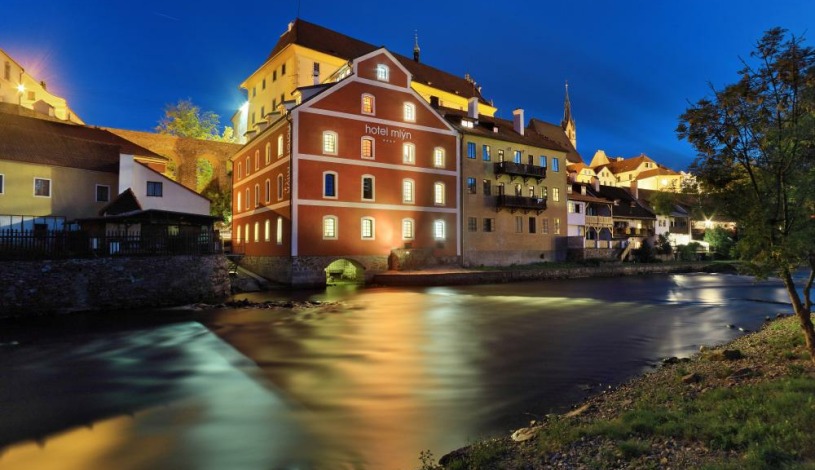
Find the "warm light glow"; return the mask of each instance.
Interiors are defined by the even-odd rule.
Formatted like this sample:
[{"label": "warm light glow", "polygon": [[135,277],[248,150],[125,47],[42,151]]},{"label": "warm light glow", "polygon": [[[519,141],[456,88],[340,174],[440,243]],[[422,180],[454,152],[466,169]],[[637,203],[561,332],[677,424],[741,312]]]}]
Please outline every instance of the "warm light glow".
[{"label": "warm light glow", "polygon": [[708,229],[713,227],[713,224],[711,220],[709,219],[705,219],[705,228]]},{"label": "warm light glow", "polygon": [[16,88],[17,88],[18,92],[22,94],[24,93],[26,89],[24,84],[20,83],[21,84],[18,84]]}]

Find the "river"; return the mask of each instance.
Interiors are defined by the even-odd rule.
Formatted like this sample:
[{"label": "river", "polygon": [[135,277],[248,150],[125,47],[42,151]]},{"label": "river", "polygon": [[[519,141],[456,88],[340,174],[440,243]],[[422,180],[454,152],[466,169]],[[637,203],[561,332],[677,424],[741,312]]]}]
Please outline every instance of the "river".
[{"label": "river", "polygon": [[791,310],[780,283],[730,275],[690,274],[413,289],[335,287],[313,292],[276,292],[236,296],[256,300],[287,297],[325,301],[327,305],[297,314],[258,309],[219,309],[202,312],[139,312],[112,317],[79,315],[4,322],[0,338],[0,468],[233,469],[322,468],[411,469],[419,467],[419,451],[430,450],[436,457],[485,436],[504,435],[547,413],[562,412],[581,399],[652,369],[665,356],[688,356],[704,345],[720,344],[743,334],[737,329],[757,330],[766,317]]}]

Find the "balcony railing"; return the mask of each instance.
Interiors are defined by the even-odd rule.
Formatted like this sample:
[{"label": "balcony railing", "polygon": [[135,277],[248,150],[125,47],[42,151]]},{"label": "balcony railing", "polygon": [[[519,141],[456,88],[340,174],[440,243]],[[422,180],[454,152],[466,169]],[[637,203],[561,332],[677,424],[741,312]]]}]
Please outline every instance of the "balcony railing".
[{"label": "balcony railing", "polygon": [[497,197],[496,206],[498,210],[506,208],[513,212],[520,210],[525,211],[523,212],[535,211],[539,214],[547,208],[547,198],[527,197],[521,196],[499,195]]},{"label": "balcony railing", "polygon": [[613,224],[613,218],[609,216],[599,216],[585,215],[585,224],[592,226],[602,226],[611,227]]},{"label": "balcony railing", "polygon": [[539,181],[546,178],[546,167],[537,166],[537,165],[517,163],[508,161],[502,161],[494,163],[494,172],[497,177],[504,174],[508,175],[512,178],[517,177],[521,177],[525,181],[529,178],[533,178]]}]

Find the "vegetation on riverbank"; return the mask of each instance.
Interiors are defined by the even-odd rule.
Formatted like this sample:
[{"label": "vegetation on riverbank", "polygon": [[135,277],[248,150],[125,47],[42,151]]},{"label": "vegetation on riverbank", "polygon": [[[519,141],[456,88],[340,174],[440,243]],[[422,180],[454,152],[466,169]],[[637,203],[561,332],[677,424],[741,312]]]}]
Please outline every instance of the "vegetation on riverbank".
[{"label": "vegetation on riverbank", "polygon": [[668,360],[663,367],[613,390],[591,398],[570,413],[546,418],[506,437],[479,442],[442,457],[438,465],[428,453],[422,453],[422,469],[472,469],[617,468],[815,468],[815,369],[809,359],[800,327],[793,316],[766,323],[761,331],[744,336],[724,346],[703,351],[691,358]]}]

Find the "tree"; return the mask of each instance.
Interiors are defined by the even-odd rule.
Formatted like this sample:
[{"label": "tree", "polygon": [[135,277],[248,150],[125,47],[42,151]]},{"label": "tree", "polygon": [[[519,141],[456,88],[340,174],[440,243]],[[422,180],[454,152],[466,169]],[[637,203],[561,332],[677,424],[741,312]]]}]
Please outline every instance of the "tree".
[{"label": "tree", "polygon": [[233,131],[231,127],[225,127],[223,133],[219,135],[219,116],[211,111],[202,112],[198,106],[192,103],[191,99],[180,100],[175,104],[167,105],[164,110],[165,114],[156,128],[157,133],[208,140],[230,142],[234,141]]},{"label": "tree", "polygon": [[656,215],[668,216],[676,210],[675,206],[677,202],[677,194],[672,192],[660,191],[656,191],[652,196],[649,202]]},{"label": "tree", "polygon": [[[815,332],[811,318],[812,302],[811,293],[815,272],[815,179],[815,113],[815,52],[800,39],[779,27],[766,32],[751,54],[751,62],[744,60],[738,81],[719,90],[712,88],[713,97],[701,99],[682,114],[677,129],[678,136],[689,141],[699,153],[692,167],[706,190],[715,198],[721,211],[737,223],[739,234],[736,251],[751,273],[761,278],[775,274],[782,280],[803,332],[810,358],[815,364]],[[808,272],[801,294],[794,285],[793,272],[805,265]]]},{"label": "tree", "polygon": [[704,240],[706,242],[712,247],[715,254],[722,258],[726,258],[730,257],[733,244],[733,239],[729,231],[722,227],[714,227],[716,228],[709,229],[705,231]]}]

